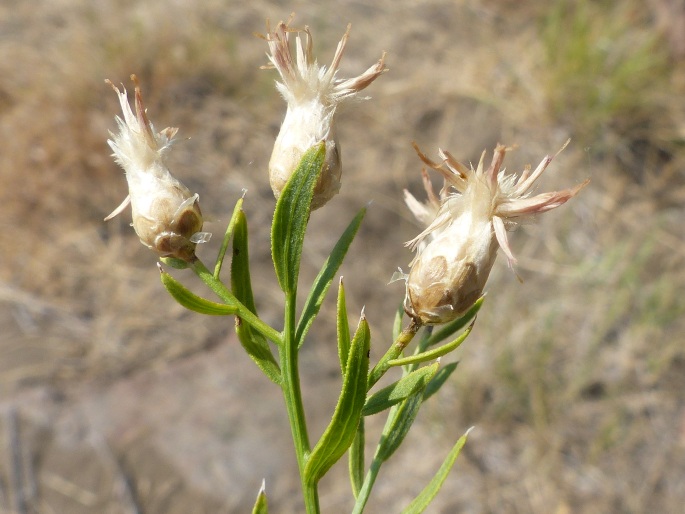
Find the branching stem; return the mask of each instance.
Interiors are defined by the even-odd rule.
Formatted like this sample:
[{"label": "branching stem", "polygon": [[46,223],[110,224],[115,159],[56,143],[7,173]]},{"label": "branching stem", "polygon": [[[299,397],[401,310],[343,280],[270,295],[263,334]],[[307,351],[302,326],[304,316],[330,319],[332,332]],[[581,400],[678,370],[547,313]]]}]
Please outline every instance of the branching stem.
[{"label": "branching stem", "polygon": [[385,354],[371,371],[369,375],[367,386],[367,390],[370,390],[375,384],[387,371],[391,367],[389,362],[399,357],[407,346],[412,340],[422,325],[420,321],[412,319],[409,325],[403,329],[397,339],[387,351]]},{"label": "branching stem", "polygon": [[282,346],[283,335],[264,322],[239,301],[233,294],[221,281],[214,277],[213,273],[205,266],[199,258],[195,257],[190,266],[203,282],[221,299],[227,304],[237,306],[238,311],[237,316],[247,323],[264,336],[278,345]]}]

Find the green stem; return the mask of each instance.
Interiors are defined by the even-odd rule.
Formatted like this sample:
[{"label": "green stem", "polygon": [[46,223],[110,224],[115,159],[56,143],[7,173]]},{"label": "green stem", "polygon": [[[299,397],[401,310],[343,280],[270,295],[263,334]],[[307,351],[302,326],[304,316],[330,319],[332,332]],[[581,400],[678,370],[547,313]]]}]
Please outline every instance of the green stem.
[{"label": "green stem", "polygon": [[356,500],[352,514],[360,514],[363,512],[382,465],[385,461],[381,454],[382,450],[382,441],[388,434],[394,424],[397,413],[397,406],[393,406],[389,411],[381,437],[381,443],[378,444],[372,461]]},{"label": "green stem", "polygon": [[370,494],[380,470],[383,461],[376,456],[375,456],[366,475],[363,483],[356,500],[352,514],[360,514],[362,513],[369,498]]},{"label": "green stem", "polygon": [[279,349],[281,359],[282,381],[282,387],[288,416],[290,422],[303,493],[306,512],[310,514],[316,514],[320,513],[317,484],[305,481],[304,476],[305,467],[310,448],[300,385],[298,363],[298,347],[295,335],[296,330],[295,307],[295,293],[286,295],[284,338],[284,344]]},{"label": "green stem", "polygon": [[295,307],[295,292],[286,296],[284,333],[280,333],[265,323],[235,298],[231,291],[197,258],[189,264],[193,270],[212,291],[227,304],[236,305],[238,311],[236,315],[242,319],[260,333],[277,344],[280,357],[283,380],[282,387],[293,438],[302,485],[305,506],[307,514],[320,514],[317,484],[307,483],[304,479],[304,470],[310,449],[300,385],[298,363],[298,347],[295,335],[296,330]]},{"label": "green stem", "polygon": [[282,343],[282,334],[277,331],[265,323],[238,300],[225,285],[211,273],[197,256],[194,261],[190,263],[191,268],[208,287],[220,298],[227,304],[233,305],[237,306],[238,313],[235,315],[243,320],[268,339],[276,343],[280,346]]},{"label": "green stem", "polygon": [[[423,324],[413,318],[409,325],[401,331],[397,339],[368,375],[367,390],[370,390],[373,386],[387,371],[390,367],[389,362],[400,356],[405,348],[412,340]],[[356,501],[352,514],[361,514],[364,509],[381,468],[384,461],[381,457],[381,453],[382,444],[379,444],[359,492]],[[396,414],[396,405],[390,409],[387,417],[382,437],[386,436],[388,431],[394,422]]]},{"label": "green stem", "polygon": [[387,371],[391,367],[389,362],[399,357],[408,344],[410,343],[422,325],[420,321],[412,319],[410,323],[400,334],[397,339],[371,371],[367,383],[367,390],[370,390],[373,386]]}]

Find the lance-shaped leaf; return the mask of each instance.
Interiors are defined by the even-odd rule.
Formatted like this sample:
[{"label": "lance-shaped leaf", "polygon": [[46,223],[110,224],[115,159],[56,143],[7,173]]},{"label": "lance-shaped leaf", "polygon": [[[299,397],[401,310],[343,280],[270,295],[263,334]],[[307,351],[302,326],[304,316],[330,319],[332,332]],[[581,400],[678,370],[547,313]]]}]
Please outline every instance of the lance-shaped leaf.
[{"label": "lance-shaped leaf", "polygon": [[298,167],[293,173],[281,193],[276,205],[272,227],[272,256],[279,285],[284,292],[290,294],[296,291],[303,242],[311,209],[311,202],[314,190],[323,167],[325,156],[325,144],[322,142],[310,148],[303,156]]},{"label": "lance-shaped leaf", "polygon": [[422,513],[438,493],[455,462],[461,450],[465,444],[469,433],[471,430],[470,428],[457,442],[452,449],[431,481],[424,489],[410,504],[407,508],[402,511],[402,514],[418,514]]},{"label": "lance-shaped leaf", "polygon": [[252,510],[252,514],[268,514],[268,505],[267,498],[265,490],[265,482],[263,479],[262,485],[258,494],[256,501]]},{"label": "lance-shaped leaf", "polygon": [[350,333],[346,305],[345,294],[342,277],[341,276],[339,283],[339,287],[337,303],[337,315],[336,322],[339,360],[341,369],[341,374],[344,376],[351,343]]},{"label": "lance-shaped leaf", "polygon": [[298,342],[298,346],[301,346],[307,333],[320,309],[322,303],[333,279],[343,261],[346,254],[357,232],[366,212],[366,208],[363,208],[350,223],[336,244],[331,253],[323,265],[312,286],[296,330],[296,339]]},{"label": "lance-shaped leaf", "polygon": [[312,484],[317,483],[330,468],[336,462],[342,457],[354,440],[361,417],[361,412],[366,398],[366,385],[369,363],[368,353],[370,346],[370,334],[368,324],[363,314],[351,344],[350,351],[344,376],[342,390],[334,413],[328,426],[308,457],[304,472],[305,481]]},{"label": "lance-shaped leaf", "polygon": [[457,338],[451,342],[436,348],[410,356],[391,360],[389,362],[389,366],[397,366],[424,362],[438,358],[447,354],[453,351],[460,346],[463,341],[468,337],[473,327],[473,323]]},{"label": "lance-shaped leaf", "polygon": [[[257,314],[252,289],[249,262],[248,239],[248,230],[246,218],[244,213],[241,209],[234,217],[233,238],[233,254],[231,264],[231,288],[233,293],[242,304],[253,313]],[[277,384],[281,384],[281,372],[278,364],[265,337],[236,316],[236,332],[242,345],[250,357],[269,378]]]},{"label": "lance-shaped leaf", "polygon": [[377,452],[377,458],[382,461],[386,461],[398,448],[406,436],[414,421],[423,401],[423,395],[420,391],[403,400],[400,404],[393,407],[390,413],[391,421],[387,423],[382,435]]},{"label": "lance-shaped leaf", "polygon": [[242,207],[246,190],[243,190],[243,196],[236,203],[233,213],[226,230],[217,258],[213,275],[215,279],[219,279],[226,251],[227,251],[233,232],[239,214],[243,212]]},{"label": "lance-shaped leaf", "polygon": [[430,381],[426,387],[424,391],[423,396],[424,401],[425,401],[439,390],[456,368],[459,362],[454,362],[446,365],[442,367]]},{"label": "lance-shaped leaf", "polygon": [[217,303],[203,298],[193,293],[184,286],[169,274],[164,271],[159,264],[162,283],[174,299],[180,304],[189,310],[208,315],[233,315],[238,311],[236,306]]},{"label": "lance-shaped leaf", "polygon": [[396,382],[380,390],[369,397],[366,402],[363,409],[362,414],[366,416],[372,415],[387,409],[398,403],[413,394],[426,388],[428,383],[438,370],[439,363],[436,363],[416,370],[409,373]]}]

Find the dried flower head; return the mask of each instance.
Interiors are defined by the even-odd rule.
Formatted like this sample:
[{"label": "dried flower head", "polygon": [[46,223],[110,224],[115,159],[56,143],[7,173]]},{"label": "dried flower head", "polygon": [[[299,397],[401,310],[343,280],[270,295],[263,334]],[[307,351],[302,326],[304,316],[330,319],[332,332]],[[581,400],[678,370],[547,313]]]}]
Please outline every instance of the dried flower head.
[{"label": "dried flower head", "polygon": [[501,167],[507,148],[498,144],[489,167],[484,170],[484,152],[475,170],[460,163],[448,152],[440,150],[441,164],[431,161],[417,149],[420,158],[430,167],[443,175],[445,183],[439,197],[434,193],[424,171],[424,184],[428,192],[429,204],[423,205],[406,192],[405,197],[410,208],[420,221],[426,222],[434,212],[434,217],[425,230],[406,244],[417,252],[406,280],[405,309],[409,315],[425,324],[445,323],[463,315],[481,295],[499,248],[505,253],[510,267],[517,263],[507,240],[507,231],[512,229],[525,218],[551,210],[563,204],[578,193],[590,180],[585,181],[574,188],[530,196],[530,189],[554,158],[547,155],[533,172],[529,166],[518,176],[506,173]]},{"label": "dried flower head", "polygon": [[[265,37],[269,47],[268,57],[272,67],[280,73],[281,81],[276,83],[277,88],[287,103],[287,111],[275,143],[269,165],[270,185],[277,198],[306,151],[314,145],[322,141],[326,141],[326,157],[322,173],[314,193],[312,210],[322,206],[339,192],[342,172],[339,144],[336,139],[334,119],[337,107],[342,102],[355,96],[385,71],[384,53],[379,61],[359,76],[349,79],[338,79],[336,75],[349,35],[350,25],[338,45],[330,67],[319,66],[312,53],[312,37],[308,27],[298,30],[289,28],[287,23],[279,22],[275,30],[268,33]],[[295,32],[295,57],[291,51],[289,36]]]},{"label": "dried flower head", "polygon": [[146,112],[137,78],[132,75],[135,86],[135,116],[129,104],[125,87],[120,91],[111,81],[107,81],[118,95],[123,114],[123,120],[117,115],[118,135],[110,132],[111,138],[108,142],[117,163],[124,169],[129,188],[129,195],[105,220],[111,219],[122,211],[130,202],[132,210],[132,224],[142,243],[160,255],[174,257],[190,262],[194,257],[196,243],[207,241],[211,234],[202,231],[203,220],[197,194],[192,194],[188,188],[170,174],[163,158],[178,129],[168,127],[156,134]]}]

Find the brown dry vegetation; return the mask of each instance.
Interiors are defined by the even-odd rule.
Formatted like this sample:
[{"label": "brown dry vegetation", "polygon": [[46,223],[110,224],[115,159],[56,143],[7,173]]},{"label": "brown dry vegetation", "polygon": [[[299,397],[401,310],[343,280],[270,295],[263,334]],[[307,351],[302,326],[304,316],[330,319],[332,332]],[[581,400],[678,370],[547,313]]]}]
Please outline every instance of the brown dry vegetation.
[{"label": "brown dry vegetation", "polygon": [[[462,349],[457,377],[422,413],[412,436],[383,472],[368,512],[398,512],[424,485],[454,440],[472,424],[477,427],[431,512],[551,513],[680,512],[685,499],[685,232],[682,219],[685,213],[685,13],[677,0],[602,2],[515,2],[507,0],[385,0],[373,2],[253,2],[11,1],[0,3],[0,204],[2,210],[0,304],[0,511],[28,513],[190,513],[247,512],[264,476],[274,512],[299,512],[295,466],[280,395],[238,348],[228,319],[204,319],[177,306],[159,285],[154,256],[140,245],[125,214],[107,224],[101,221],[126,195],[126,184],[105,143],[119,105],[103,78],[127,84],[130,73],[138,74],[156,127],[179,126],[182,139],[171,154],[171,169],[202,198],[203,210],[214,217],[215,240],[200,251],[210,261],[235,201],[245,187],[258,300],[261,313],[274,324],[281,307],[269,258],[268,227],[273,201],[264,169],[285,107],[273,88],[274,71],[263,71],[265,44],[251,34],[297,10],[295,25],[311,25],[319,60],[327,61],[348,21],[354,24],[342,74],[364,70],[386,49],[390,71],[368,90],[373,99],[344,111],[338,120],[345,172],[342,194],[312,217],[301,279],[311,279],[349,217],[370,200],[374,201],[343,271],[352,310],[365,306],[374,334],[372,358],[384,352],[394,311],[403,294],[401,285],[385,285],[394,270],[412,258],[402,244],[418,231],[401,201],[403,187],[420,194],[420,162],[409,145],[413,139],[432,157],[441,145],[463,161],[473,161],[498,141],[520,146],[507,157],[510,170],[538,161],[570,137],[574,141],[553,163],[542,187],[553,190],[592,177],[592,184],[568,205],[511,235],[524,284],[498,262],[475,331]],[[302,368],[312,431],[318,434],[332,410],[338,385],[330,314],[324,312],[309,340]],[[321,484],[325,512],[346,512],[352,505],[343,465]]]}]

